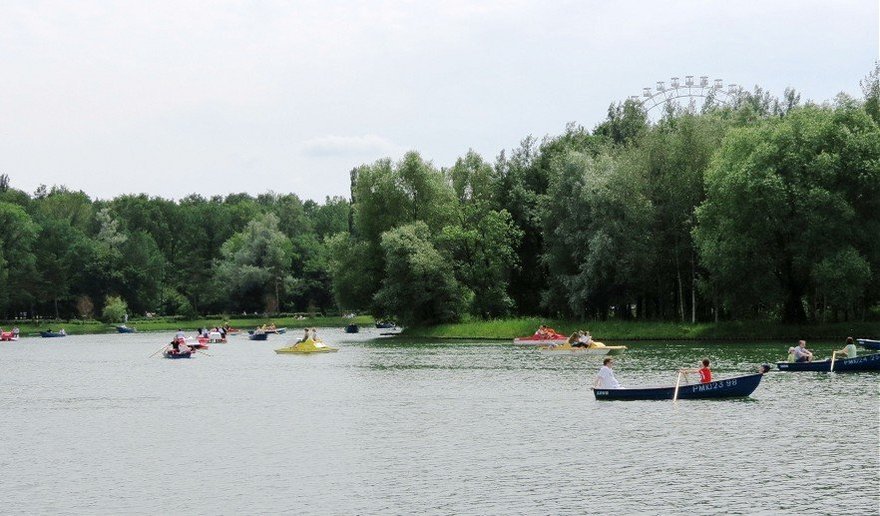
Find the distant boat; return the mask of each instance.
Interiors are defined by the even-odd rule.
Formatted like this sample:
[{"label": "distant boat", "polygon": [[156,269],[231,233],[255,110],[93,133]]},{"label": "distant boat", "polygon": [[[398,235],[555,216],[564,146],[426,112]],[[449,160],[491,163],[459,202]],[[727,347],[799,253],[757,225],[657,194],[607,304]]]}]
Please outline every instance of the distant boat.
[{"label": "distant boat", "polygon": [[380,321],[375,323],[375,327],[379,329],[388,329],[395,328],[396,324],[393,322],[384,321]]},{"label": "distant boat", "polygon": [[[834,364],[834,372],[861,372],[880,371],[880,353],[876,353],[850,358],[835,359]],[[830,372],[831,368],[831,360],[822,360],[824,361],[800,362],[780,362],[776,364],[780,371],[797,372],[809,371],[818,372]]]},{"label": "distant boat", "polygon": [[867,349],[880,350],[880,340],[864,339],[857,339],[858,343],[863,347]]},{"label": "distant boat", "polygon": [[7,331],[4,331],[0,332],[0,341],[17,341],[19,338],[19,334],[16,332],[12,331],[6,332]]},{"label": "distant boat", "polygon": [[251,333],[249,336],[249,340],[260,341],[265,341],[269,338],[267,333]]},{"label": "distant boat", "polygon": [[68,334],[61,332],[56,332],[49,330],[47,331],[41,331],[39,332],[41,337],[46,338],[53,338],[64,337]]},{"label": "distant boat", "polygon": [[345,333],[353,334],[355,333],[359,333],[359,328],[357,324],[350,324],[345,327]]},{"label": "distant boat", "polygon": [[306,340],[285,348],[275,349],[276,354],[303,354],[320,353],[335,352],[339,349],[325,344],[320,340],[314,340],[311,338],[306,339]]},{"label": "distant boat", "polygon": [[120,326],[116,326],[117,331],[120,333],[135,333],[137,329],[129,327],[122,325]]},{"label": "distant boat", "polygon": [[[761,373],[719,380],[707,383],[679,385],[678,399],[709,399],[743,397],[749,396],[758,386],[763,376]],[[623,388],[611,389],[593,388],[595,400],[673,400],[675,393],[675,386],[670,387],[638,388]]]}]

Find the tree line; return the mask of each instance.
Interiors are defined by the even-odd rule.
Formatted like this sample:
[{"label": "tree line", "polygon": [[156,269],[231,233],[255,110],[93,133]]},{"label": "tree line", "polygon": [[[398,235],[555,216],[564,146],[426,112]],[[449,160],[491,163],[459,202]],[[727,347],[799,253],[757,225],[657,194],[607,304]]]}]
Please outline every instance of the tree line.
[{"label": "tree line", "polygon": [[536,314],[568,318],[703,321],[730,319],[765,319],[792,322],[862,319],[879,315],[880,283],[880,68],[876,67],[862,82],[863,98],[841,95],[825,103],[803,102],[793,89],[778,99],[757,87],[723,106],[710,100],[699,113],[671,107],[655,122],[632,100],[610,106],[607,118],[590,130],[571,123],[562,134],[539,140],[529,137],[491,162],[471,150],[449,167],[439,168],[416,152],[359,166],[351,172],[350,199],[335,197],[319,204],[290,194],[236,195],[206,199],[196,195],[177,201],[131,194],[103,202],[59,186],[27,194],[0,180],[0,315],[24,312],[85,317],[117,295],[136,313],[151,311],[181,315],[249,311],[363,310],[408,324],[435,324],[469,317],[486,318]]}]

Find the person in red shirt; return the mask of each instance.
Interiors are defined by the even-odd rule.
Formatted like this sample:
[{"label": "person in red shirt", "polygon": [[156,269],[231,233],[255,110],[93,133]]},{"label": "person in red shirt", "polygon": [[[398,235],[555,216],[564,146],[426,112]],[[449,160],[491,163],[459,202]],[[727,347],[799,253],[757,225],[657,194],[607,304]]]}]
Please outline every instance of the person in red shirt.
[{"label": "person in red shirt", "polygon": [[702,359],[702,367],[698,369],[681,369],[681,372],[686,374],[689,373],[698,373],[700,376],[700,383],[710,383],[712,380],[712,374],[710,368],[710,363],[709,359]]}]

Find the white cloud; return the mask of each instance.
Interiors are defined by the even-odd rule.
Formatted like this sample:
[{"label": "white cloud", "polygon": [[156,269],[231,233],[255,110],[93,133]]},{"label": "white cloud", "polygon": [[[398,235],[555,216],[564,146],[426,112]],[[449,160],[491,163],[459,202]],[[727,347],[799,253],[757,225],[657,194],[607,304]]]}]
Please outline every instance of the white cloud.
[{"label": "white cloud", "polygon": [[306,156],[315,157],[378,157],[392,154],[397,150],[397,146],[387,139],[377,135],[370,134],[361,136],[338,136],[332,135],[310,139],[302,143],[302,151]]}]

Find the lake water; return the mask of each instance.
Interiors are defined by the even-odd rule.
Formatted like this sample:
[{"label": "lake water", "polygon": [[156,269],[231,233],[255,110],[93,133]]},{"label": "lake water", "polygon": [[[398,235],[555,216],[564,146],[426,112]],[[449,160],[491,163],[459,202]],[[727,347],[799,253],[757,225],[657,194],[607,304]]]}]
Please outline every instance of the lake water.
[{"label": "lake water", "polygon": [[[547,355],[501,343],[411,343],[377,338],[376,329],[353,336],[326,329],[322,337],[340,347],[339,353],[314,356],[276,355],[272,350],[300,335],[272,336],[268,342],[252,342],[239,335],[191,360],[148,358],[171,334],[73,336],[62,339],[27,338],[0,346],[0,514],[247,514],[270,513],[343,514],[635,514],[877,514],[880,497],[878,374],[770,373],[750,399],[666,402],[596,402],[589,390],[601,358]],[[677,367],[692,366],[705,355],[712,359],[715,377],[736,376],[783,357],[789,344],[629,344],[630,350],[616,359],[615,373],[624,386],[673,385]],[[832,345],[814,345],[820,356],[829,356]]]}]

